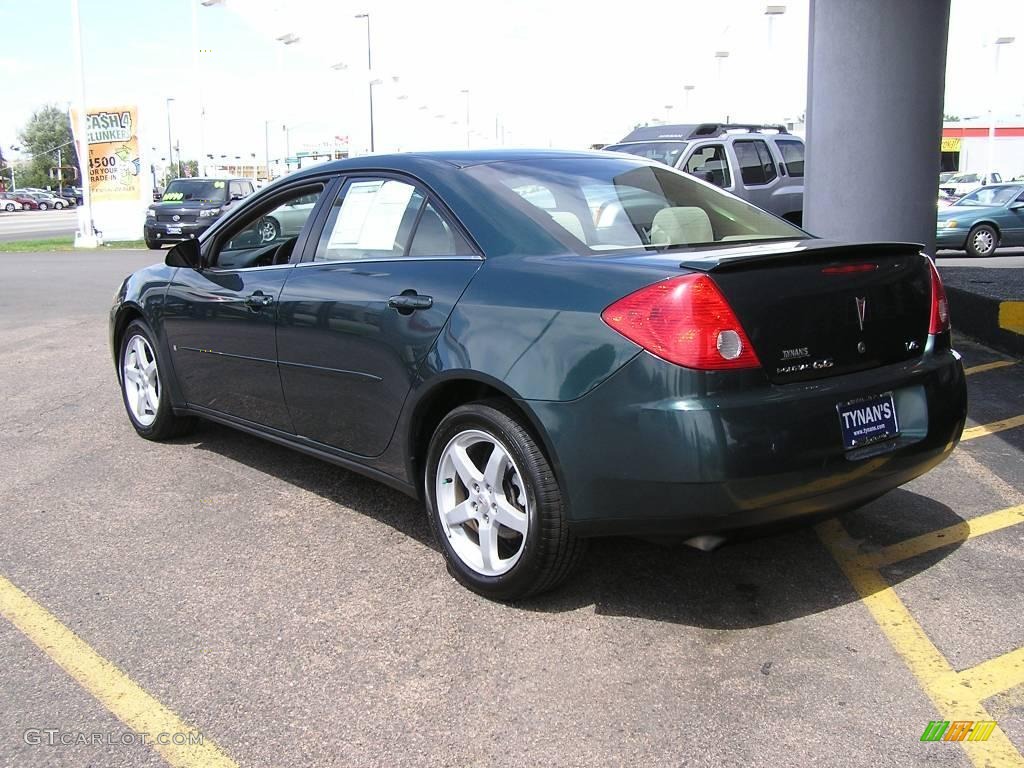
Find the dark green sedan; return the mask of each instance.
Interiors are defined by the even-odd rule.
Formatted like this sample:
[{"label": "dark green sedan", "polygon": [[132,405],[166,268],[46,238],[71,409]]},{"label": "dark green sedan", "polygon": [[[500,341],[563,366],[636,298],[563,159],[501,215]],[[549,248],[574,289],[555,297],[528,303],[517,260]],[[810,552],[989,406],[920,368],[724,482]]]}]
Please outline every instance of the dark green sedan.
[{"label": "dark green sedan", "polygon": [[966,250],[971,256],[980,257],[992,256],[998,246],[1024,246],[1024,184],[994,184],[982,187],[960,198],[957,202],[938,211],[937,232],[937,247],[943,249]]},{"label": "dark green sedan", "polygon": [[[449,570],[464,586],[494,599],[518,599],[555,587],[582,558],[586,538],[605,535],[680,537],[705,548],[753,527],[829,514],[865,503],[933,468],[954,449],[965,423],[967,390],[959,357],[951,348],[947,301],[938,273],[916,244],[825,242],[702,181],[649,160],[616,153],[485,151],[364,157],[316,166],[284,177],[234,207],[199,238],[173,247],[164,262],[133,274],[119,287],[110,316],[111,346],[127,416],[138,435],[156,441],[184,435],[201,419],[216,421],[377,479],[422,500]],[[263,225],[280,211],[301,209],[303,220],[268,237]]]}]

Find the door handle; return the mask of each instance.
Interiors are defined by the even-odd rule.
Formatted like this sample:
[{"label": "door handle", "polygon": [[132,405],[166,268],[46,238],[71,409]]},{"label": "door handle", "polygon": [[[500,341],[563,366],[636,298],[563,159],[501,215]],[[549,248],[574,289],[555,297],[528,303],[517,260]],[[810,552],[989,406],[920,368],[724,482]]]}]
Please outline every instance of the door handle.
[{"label": "door handle", "polygon": [[273,297],[262,293],[261,291],[256,291],[245,299],[244,303],[249,309],[258,310],[272,305],[274,301]]},{"label": "door handle", "polygon": [[429,296],[421,295],[414,292],[406,292],[399,295],[392,296],[388,299],[387,304],[389,308],[395,309],[401,314],[411,314],[413,311],[432,308],[433,302],[433,298]]}]

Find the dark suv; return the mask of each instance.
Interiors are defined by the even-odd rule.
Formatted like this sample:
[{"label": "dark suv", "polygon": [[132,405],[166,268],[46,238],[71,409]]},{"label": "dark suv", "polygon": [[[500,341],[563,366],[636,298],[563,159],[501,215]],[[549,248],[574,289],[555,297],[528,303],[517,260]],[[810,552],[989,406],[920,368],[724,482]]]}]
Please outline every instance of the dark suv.
[{"label": "dark suv", "polygon": [[221,212],[253,192],[252,180],[245,179],[180,178],[170,181],[159,202],[151,204],[147,211],[144,229],[145,242],[149,248],[158,249],[165,243],[173,243],[196,238],[212,224]]},{"label": "dark suv", "polygon": [[705,123],[690,125],[662,125],[637,128],[617,144],[609,145],[605,149],[633,154],[662,162],[709,182],[799,226],[802,222],[804,159],[804,142],[781,125]]}]

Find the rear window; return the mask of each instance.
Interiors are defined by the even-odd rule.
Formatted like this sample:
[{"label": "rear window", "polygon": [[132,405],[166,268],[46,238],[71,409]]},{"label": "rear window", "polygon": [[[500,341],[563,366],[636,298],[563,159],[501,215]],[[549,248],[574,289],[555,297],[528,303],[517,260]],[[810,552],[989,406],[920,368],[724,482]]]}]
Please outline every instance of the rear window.
[{"label": "rear window", "polygon": [[743,201],[670,168],[610,156],[606,158],[568,158],[482,164],[465,170],[510,203],[530,216],[555,237],[579,253],[586,254],[638,249],[661,250],[730,242],[745,242],[769,239],[799,239],[807,236],[803,231]]},{"label": "rear window", "polygon": [[676,141],[668,141],[664,142],[646,142],[626,143],[608,146],[606,150],[626,153],[657,161],[674,167],[685,150],[687,146],[686,142]]}]

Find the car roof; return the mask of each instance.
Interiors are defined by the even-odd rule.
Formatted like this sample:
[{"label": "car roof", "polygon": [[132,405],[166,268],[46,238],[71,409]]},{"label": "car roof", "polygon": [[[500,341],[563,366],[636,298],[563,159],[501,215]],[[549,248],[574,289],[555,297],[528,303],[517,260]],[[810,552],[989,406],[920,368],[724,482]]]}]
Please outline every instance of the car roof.
[{"label": "car roof", "polygon": [[326,173],[359,170],[387,170],[404,171],[416,175],[418,171],[431,170],[447,167],[452,170],[500,162],[517,162],[542,159],[573,159],[598,158],[607,159],[615,156],[603,151],[592,150],[510,149],[488,149],[484,150],[466,150],[415,152],[367,155],[322,163],[288,174],[288,180]]}]

